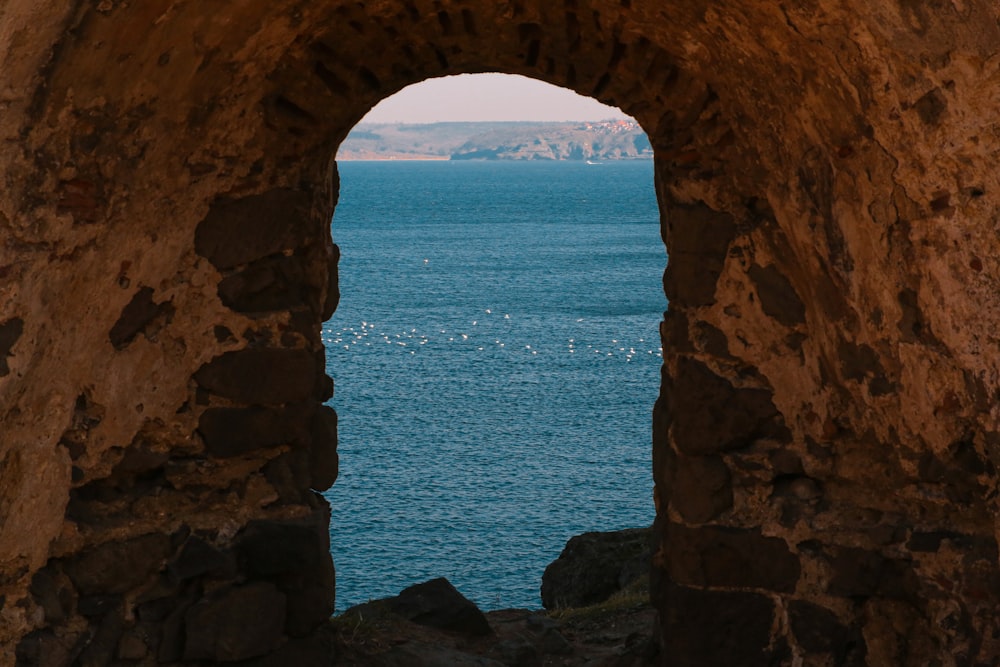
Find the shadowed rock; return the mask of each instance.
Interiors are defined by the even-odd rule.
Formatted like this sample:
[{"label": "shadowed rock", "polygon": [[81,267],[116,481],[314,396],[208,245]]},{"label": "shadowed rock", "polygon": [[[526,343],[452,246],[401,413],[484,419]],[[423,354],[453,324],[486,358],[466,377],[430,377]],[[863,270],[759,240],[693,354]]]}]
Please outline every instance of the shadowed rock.
[{"label": "shadowed rock", "polygon": [[541,594],[543,606],[547,609],[586,606],[602,602],[648,572],[651,552],[652,529],[645,528],[608,532],[591,532],[571,538],[557,560],[547,567],[542,577]]}]

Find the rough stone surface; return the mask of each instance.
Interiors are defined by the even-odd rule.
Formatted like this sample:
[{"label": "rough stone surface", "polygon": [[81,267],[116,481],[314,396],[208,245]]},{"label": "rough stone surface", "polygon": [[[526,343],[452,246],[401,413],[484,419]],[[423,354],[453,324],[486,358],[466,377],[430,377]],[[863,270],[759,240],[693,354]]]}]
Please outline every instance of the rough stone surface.
[{"label": "rough stone surface", "polygon": [[267,348],[258,348],[227,353],[216,358],[196,372],[194,376],[199,385],[208,391],[240,403],[273,405],[287,403],[301,403],[312,396],[316,382],[317,372],[315,356],[303,350],[291,350]]},{"label": "rough stone surface", "polygon": [[392,613],[415,623],[438,629],[476,637],[492,633],[488,620],[475,604],[463,596],[447,579],[438,578],[406,588],[397,596],[369,603],[353,608],[346,613],[365,615],[368,605],[387,609]]},{"label": "rough stone surface", "polygon": [[272,585],[264,583],[253,583],[217,592],[190,607],[185,614],[185,639],[183,656],[185,660],[202,660],[218,662],[226,662],[249,659],[275,650],[281,643],[285,611],[285,597]]},{"label": "rough stone surface", "polygon": [[[332,157],[348,130],[376,103],[411,83],[456,73],[495,71],[531,76],[619,106],[641,123],[651,140],[666,252],[663,385],[659,397],[635,397],[654,407],[652,461],[657,515],[653,586],[664,645],[676,664],[735,664],[738,650],[772,664],[856,664],[951,667],[994,664],[1000,655],[997,464],[1000,460],[1000,251],[995,213],[1000,206],[1000,140],[994,119],[1000,102],[1000,7],[986,0],[943,2],[624,0],[541,1],[413,0],[240,3],[6,1],[0,9],[0,416],[0,663],[68,664],[138,654],[141,637],[150,661],[182,661],[185,611],[237,586],[272,586],[288,600],[277,644],[308,625],[321,608],[290,574],[264,571],[239,548],[252,525],[310,520],[327,512],[313,492],[335,478],[333,417],[310,418],[331,395],[318,328],[339,301],[336,248],[328,230],[340,187]],[[294,405],[305,409],[304,432],[240,444],[207,427],[220,411],[282,410]],[[169,540],[149,558],[125,553],[138,570],[113,581],[88,561],[154,534]],[[318,573],[333,571],[318,534],[298,541]],[[233,561],[215,569],[187,546],[195,537]],[[821,642],[819,631],[846,627],[843,649]],[[709,612],[727,601],[739,612]]]},{"label": "rough stone surface", "polygon": [[547,609],[570,607],[582,607],[602,602],[640,577],[648,574],[652,543],[652,529],[629,529],[615,532],[590,532],[570,538],[558,559],[549,564],[543,573],[541,587],[542,604]]}]

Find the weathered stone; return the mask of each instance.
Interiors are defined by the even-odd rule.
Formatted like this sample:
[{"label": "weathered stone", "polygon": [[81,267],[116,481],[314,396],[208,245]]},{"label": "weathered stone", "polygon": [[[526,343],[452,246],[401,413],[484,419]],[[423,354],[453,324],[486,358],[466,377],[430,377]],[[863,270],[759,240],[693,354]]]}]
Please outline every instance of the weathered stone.
[{"label": "weathered stone", "polygon": [[571,607],[581,607],[602,602],[648,572],[651,550],[652,531],[647,528],[607,532],[590,532],[570,538],[558,559],[549,564],[543,573],[541,587],[542,604],[547,609]]},{"label": "weathered stone", "polygon": [[326,633],[316,633],[308,637],[302,638],[293,638],[286,642],[277,650],[264,656],[243,661],[239,663],[239,667],[258,667],[323,666],[336,664],[336,648],[330,635]]},{"label": "weathered stone", "polygon": [[684,520],[693,523],[705,523],[715,518],[733,506],[733,494],[730,472],[721,457],[690,457],[679,455],[676,460],[676,469],[674,473],[672,501],[673,506]]},{"label": "weathered stone", "polygon": [[199,431],[205,443],[206,450],[210,455],[221,458],[237,456],[256,449],[289,445],[302,446],[308,444],[310,437],[308,431],[309,408],[301,405],[276,408],[255,406],[244,408],[211,408],[203,412],[199,420]]},{"label": "weathered stone", "polygon": [[51,630],[39,630],[26,635],[18,644],[14,652],[17,667],[23,667],[71,665],[79,653],[76,637],[57,637]]},{"label": "weathered stone", "polygon": [[36,602],[44,610],[46,621],[50,623],[58,623],[66,619],[74,606],[75,596],[71,585],[66,575],[49,566],[36,572],[32,580],[30,591]]},{"label": "weathered stone", "polygon": [[315,355],[307,350],[294,349],[253,348],[222,354],[200,368],[194,375],[200,386],[215,394],[246,404],[272,405],[304,402],[313,395],[317,381],[317,375],[322,373],[321,367],[317,367]]},{"label": "weathered stone", "polygon": [[307,307],[314,304],[318,288],[310,282],[310,277],[302,258],[294,255],[287,257],[281,255],[256,261],[243,270],[229,275],[219,283],[218,291],[220,299],[227,307],[242,313],[263,313]]},{"label": "weathered stone", "polygon": [[763,312],[788,327],[793,327],[805,323],[805,306],[789,279],[773,265],[763,267],[757,264],[752,264],[748,271],[748,275],[755,285]]},{"label": "weathered stone", "polygon": [[684,585],[721,587],[760,588],[778,592],[793,592],[799,579],[801,568],[798,558],[790,551],[785,541],[779,538],[763,536],[754,530],[709,526],[694,528],[672,523],[667,527],[667,569],[672,580]]},{"label": "weathered stone", "polygon": [[321,511],[305,519],[287,522],[269,521],[257,521],[250,523],[240,538],[236,549],[242,571],[252,577],[272,581],[287,598],[287,617],[286,632],[293,636],[304,636],[332,615],[335,599],[335,573],[329,552],[328,511]]},{"label": "weathered stone", "polygon": [[116,653],[116,657],[120,660],[135,661],[141,660],[149,654],[149,648],[143,638],[133,632],[128,632],[123,635],[119,641]]},{"label": "weathered stone", "polygon": [[278,494],[280,502],[294,504],[303,502],[310,492],[311,484],[311,474],[309,460],[309,452],[303,449],[293,449],[271,460],[264,468],[265,478]]},{"label": "weathered stone", "polygon": [[243,660],[263,655],[278,648],[282,641],[285,622],[286,598],[271,583],[257,582],[221,590],[194,604],[186,611],[184,624],[185,636],[183,656],[184,660],[201,660],[223,662]]},{"label": "weathered stone", "polygon": [[120,599],[117,605],[102,616],[92,636],[84,644],[77,663],[82,667],[104,667],[113,663],[125,625],[123,606]]},{"label": "weathered stone", "polygon": [[102,617],[115,609],[120,607],[122,603],[122,595],[93,594],[80,597],[76,606],[76,612],[82,616],[89,618],[97,618]]},{"label": "weathered stone", "polygon": [[717,281],[725,263],[728,247],[736,232],[736,222],[729,213],[715,210],[703,202],[692,205],[673,205],[667,213],[666,225],[669,232],[671,248],[669,261],[664,277],[665,292],[669,301],[688,306],[708,305],[714,302]]},{"label": "weathered stone", "polygon": [[[0,412],[3,430],[0,458],[0,665],[35,645],[35,662],[71,666],[110,604],[146,594],[159,573],[118,594],[100,577],[61,621],[62,600],[38,589],[44,604],[27,602],[38,569],[60,569],[134,530],[174,534],[181,524],[219,528],[211,543],[230,551],[254,518],[301,515],[322,504],[308,489],[333,477],[302,472],[307,445],[266,465],[261,452],[206,461],[196,429],[205,408],[320,404],[333,390],[322,371],[320,321],[337,303],[329,224],[340,189],[332,157],[351,126],[382,98],[424,78],[487,70],[528,75],[616,104],[641,122],[655,153],[655,182],[670,266],[663,276],[671,307],[663,323],[664,375],[654,414],[653,460],[661,567],[668,566],[670,521],[709,517],[718,527],[794,539],[803,559],[793,599],[825,604],[828,584],[847,597],[833,602],[839,622],[864,637],[867,654],[848,653],[846,664],[991,664],[1000,653],[996,527],[1000,441],[996,427],[1000,285],[995,122],[997,27],[995,3],[815,1],[798,3],[688,1],[669,6],[649,0],[370,2],[173,3],[167,13],[151,2],[5,2],[0,37],[1,104],[0,160]],[[688,629],[677,664],[742,664],[741,655],[791,664],[782,636],[758,643],[758,619],[703,613],[695,626],[668,611],[669,578],[653,579],[667,644]],[[291,311],[234,313],[217,298],[220,280],[291,255],[306,256],[311,304]],[[309,348],[312,380],[213,367],[191,383],[202,364],[241,346]],[[221,583],[209,571],[182,582],[173,608],[139,621],[161,663],[179,662],[184,632],[171,613]],[[674,473],[696,456],[723,456],[733,481],[733,511],[713,502],[685,508],[692,495]],[[121,354],[108,341],[125,303],[150,287],[116,332]],[[178,308],[171,318],[147,315],[157,299]],[[801,469],[769,456],[778,447],[796,453]],[[159,424],[155,444],[135,438],[144,423]],[[805,664],[832,663],[832,654],[797,656]],[[278,588],[294,586],[287,572],[267,575]],[[833,542],[877,555],[847,558]],[[787,280],[750,277],[773,266]],[[753,571],[765,548],[740,565]],[[280,499],[265,487],[283,477]],[[737,593],[721,583],[713,600]],[[718,646],[744,642],[739,654]],[[870,583],[869,564],[884,582]]]},{"label": "weathered stone", "polygon": [[672,388],[668,395],[669,407],[673,422],[673,438],[682,452],[691,456],[703,456],[747,446],[757,438],[782,434],[783,429],[778,424],[779,415],[767,391],[759,389],[737,389],[726,379],[717,375],[701,362],[687,357],[679,357],[672,381]]},{"label": "weathered stone", "polygon": [[834,664],[842,664],[845,656],[853,647],[848,645],[848,630],[830,610],[805,601],[795,600],[789,602],[788,608],[790,627],[799,646],[809,653],[831,653],[835,655]]},{"label": "weathered stone", "polygon": [[309,236],[308,214],[310,206],[310,193],[286,189],[276,189],[270,191],[237,199],[222,198],[213,203],[208,214],[198,226],[195,237],[195,251],[208,259],[220,270],[230,269],[280,252],[301,246]]},{"label": "weathered stone", "polygon": [[231,554],[222,551],[197,536],[193,536],[185,543],[178,556],[168,566],[168,571],[172,577],[178,581],[185,581],[206,574],[224,575],[229,574],[235,575],[235,563]]},{"label": "weathered stone", "polygon": [[323,321],[329,320],[334,313],[339,303],[341,296],[339,285],[339,272],[338,265],[341,254],[339,246],[331,243],[328,259],[327,290],[321,316]]},{"label": "weathered stone", "polygon": [[465,635],[478,636],[490,634],[492,631],[485,616],[476,606],[458,591],[445,578],[438,578],[406,588],[398,596],[377,601],[369,604],[384,605],[393,613],[418,624]]},{"label": "weathered stone", "polygon": [[488,658],[471,654],[451,648],[428,644],[412,643],[402,646],[394,647],[385,653],[383,658],[387,667],[507,667],[504,663]]},{"label": "weathered stone", "polygon": [[841,372],[844,378],[860,381],[871,375],[880,376],[884,373],[877,352],[868,345],[856,345],[843,340],[837,349],[841,364]]},{"label": "weathered stone", "polygon": [[160,625],[161,629],[160,641],[157,650],[157,659],[162,663],[171,663],[180,661],[184,653],[185,631],[185,615],[194,602],[189,599],[179,600]]},{"label": "weathered stone", "polygon": [[173,306],[169,302],[155,303],[153,299],[154,290],[150,287],[143,287],[135,293],[132,299],[123,309],[119,318],[108,334],[110,341],[115,348],[121,350],[128,346],[138,334],[143,332],[152,321],[160,316],[169,316],[173,311]]},{"label": "weathered stone", "polygon": [[106,543],[65,562],[65,570],[81,594],[98,593],[122,594],[140,585],[161,569],[167,557],[170,544],[169,537],[161,534],[149,534],[129,540]]},{"label": "weathered stone", "polygon": [[312,444],[310,451],[311,489],[322,492],[330,488],[336,480],[339,472],[339,459],[337,451],[338,439],[337,422],[337,413],[327,406],[321,406],[317,411],[312,420]]},{"label": "weathered stone", "polygon": [[705,590],[683,586],[671,585],[665,589],[663,602],[659,605],[669,632],[663,638],[663,654],[672,664],[681,667],[696,667],[706,665],[740,665],[744,667],[771,667],[778,663],[771,649],[771,628],[775,611],[773,602],[767,597],[756,593]]},{"label": "weathered stone", "polygon": [[913,600],[918,594],[919,586],[911,564],[901,559],[889,558],[877,552],[856,548],[842,547],[836,549],[830,560],[831,577],[826,590],[832,595],[856,598],[876,596],[894,599]]},{"label": "weathered stone", "polygon": [[295,571],[312,570],[319,568],[321,562],[328,560],[328,535],[314,519],[302,521],[273,521],[261,520],[250,522],[240,537],[236,548],[242,571],[253,577],[267,577]]},{"label": "weathered stone", "polygon": [[23,320],[20,318],[12,318],[0,324],[0,377],[7,375],[10,371],[7,360],[15,343],[19,340],[23,332]]}]

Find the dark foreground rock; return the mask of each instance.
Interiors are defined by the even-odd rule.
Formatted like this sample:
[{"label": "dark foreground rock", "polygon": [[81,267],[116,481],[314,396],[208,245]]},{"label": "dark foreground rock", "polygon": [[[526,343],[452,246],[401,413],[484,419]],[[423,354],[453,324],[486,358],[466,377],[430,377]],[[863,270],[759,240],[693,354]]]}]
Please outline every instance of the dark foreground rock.
[{"label": "dark foreground rock", "polygon": [[642,577],[648,574],[651,555],[652,527],[608,532],[590,532],[571,538],[557,560],[548,566],[543,575],[541,587],[542,604],[547,609],[572,608],[601,603]]},{"label": "dark foreground rock", "polygon": [[446,631],[473,636],[487,635],[491,633],[490,625],[482,611],[472,602],[466,598],[445,578],[438,578],[409,587],[395,597],[371,602],[351,608],[344,615],[362,616],[383,610],[414,623]]},{"label": "dark foreground rock", "polygon": [[628,587],[601,604],[552,611],[504,610],[483,613],[443,578],[410,587],[397,596],[356,606],[331,621],[321,632],[333,646],[331,662],[322,664],[373,667],[581,667],[641,667],[656,664],[659,645],[655,635],[656,615],[649,602],[648,580],[641,576]]}]

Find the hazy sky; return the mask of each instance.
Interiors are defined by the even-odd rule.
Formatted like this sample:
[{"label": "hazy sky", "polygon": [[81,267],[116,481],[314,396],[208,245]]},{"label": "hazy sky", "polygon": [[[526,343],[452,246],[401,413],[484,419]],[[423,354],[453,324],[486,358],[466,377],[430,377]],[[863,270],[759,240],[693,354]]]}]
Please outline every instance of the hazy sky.
[{"label": "hazy sky", "polygon": [[432,79],[410,86],[377,104],[361,122],[393,122],[424,123],[444,121],[502,121],[529,120],[533,121],[596,120],[615,118],[628,118],[619,109],[607,106],[568,90],[521,76],[492,74],[461,75]]}]

